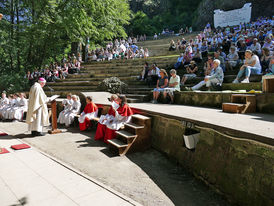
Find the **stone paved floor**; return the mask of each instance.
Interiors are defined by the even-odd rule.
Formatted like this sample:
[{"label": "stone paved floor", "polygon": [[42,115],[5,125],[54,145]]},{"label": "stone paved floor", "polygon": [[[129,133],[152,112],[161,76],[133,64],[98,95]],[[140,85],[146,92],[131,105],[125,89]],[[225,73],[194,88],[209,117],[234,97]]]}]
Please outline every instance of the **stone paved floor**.
[{"label": "stone paved floor", "polygon": [[[160,153],[152,149],[142,153],[136,153],[121,157],[112,155],[109,151],[105,143],[93,140],[94,130],[80,133],[78,128],[69,128],[67,132],[59,134],[33,138],[27,134],[27,125],[23,123],[0,122],[0,130],[7,132],[11,136],[0,137],[0,145],[5,146],[4,141],[19,141],[15,138],[21,138],[20,141],[24,141],[43,152],[52,156],[59,161],[64,162],[71,167],[76,169],[89,177],[124,195],[143,205],[162,206],[171,206],[175,205],[190,206],[210,205],[215,206],[225,206],[230,205],[223,198],[191,175],[180,166],[170,160]],[[0,168],[7,167],[3,170],[10,171],[14,170],[14,164],[10,165],[10,161],[1,162],[1,159],[5,159],[9,156],[0,155]],[[67,195],[72,194],[71,198],[79,198],[73,196],[73,188],[65,188],[66,183],[55,186],[61,194],[63,189],[69,189]],[[10,154],[15,159],[24,158],[20,156],[32,150],[28,150]],[[47,173],[43,174],[49,177],[49,181],[55,181],[55,176]],[[82,190],[82,182],[79,186],[75,184],[76,190],[76,194]],[[33,157],[33,163],[28,163],[35,168],[37,161]],[[24,171],[18,182],[20,183],[24,182]],[[15,200],[22,198],[26,195],[23,191]],[[27,158],[23,161],[32,161],[31,157],[26,154]],[[45,171],[38,168],[37,174]],[[84,196],[87,198],[92,198],[92,190],[89,196]],[[28,199],[31,203],[36,201],[36,199]],[[50,190],[48,195],[50,198],[52,194]],[[59,165],[58,171],[63,170]],[[64,180],[69,183],[74,181]],[[86,194],[87,190],[81,191]],[[64,179],[67,172],[64,172]],[[101,204],[104,205],[114,205],[112,204]],[[106,200],[109,196],[110,195],[106,195]],[[17,172],[20,173],[20,167]],[[0,201],[2,198],[0,192]],[[65,198],[63,195],[59,198]],[[117,199],[119,205],[120,204],[119,199]],[[34,150],[35,155],[38,153]],[[40,157],[44,155],[38,154]],[[46,162],[50,161],[46,158]]]},{"label": "stone paved floor", "polygon": [[18,151],[13,151],[9,146],[23,143],[16,139],[5,139],[1,136],[0,141],[1,147],[4,147],[10,151],[10,153],[0,155],[0,205],[3,206],[20,205],[43,206],[49,206],[53,205],[56,206],[99,205],[112,205],[119,206],[134,205],[119,196],[119,194],[112,190],[112,192],[92,181],[84,177],[65,167],[47,156],[32,148]]}]

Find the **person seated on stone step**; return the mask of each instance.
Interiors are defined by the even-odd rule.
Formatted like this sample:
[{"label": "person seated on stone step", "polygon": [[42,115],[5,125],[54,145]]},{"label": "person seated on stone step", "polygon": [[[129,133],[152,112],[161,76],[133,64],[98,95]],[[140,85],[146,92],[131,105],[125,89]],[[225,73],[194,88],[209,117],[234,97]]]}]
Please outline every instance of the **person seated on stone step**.
[{"label": "person seated on stone step", "polygon": [[188,73],[184,74],[184,75],[181,81],[181,85],[184,85],[187,80],[188,79],[192,79],[196,77],[197,75],[198,69],[197,65],[195,61],[191,61],[189,65],[186,65],[186,72]]},{"label": "person seated on stone step", "polygon": [[259,43],[257,38],[255,38],[254,37],[253,42],[249,48],[253,53],[259,56],[261,55],[261,47],[260,43]]},{"label": "person seated on stone step", "polygon": [[209,87],[218,85],[221,86],[223,82],[224,76],[223,70],[220,66],[220,60],[216,59],[213,62],[213,68],[210,75],[206,76],[205,76],[204,80],[199,83],[191,88],[185,88],[192,91],[199,90],[202,86],[207,85],[205,86],[209,88]]},{"label": "person seated on stone step", "polygon": [[98,107],[92,102],[92,98],[91,96],[87,96],[86,99],[86,105],[83,112],[80,114],[79,121],[79,127],[81,131],[83,131],[87,129],[91,126],[91,120],[97,117],[98,113]]},{"label": "person seated on stone step", "polygon": [[0,118],[1,120],[3,116],[2,115],[4,110],[8,107],[9,103],[9,100],[6,95],[6,94],[5,90],[3,93],[2,91],[2,97],[0,101]]},{"label": "person seated on stone step", "polygon": [[117,100],[112,99],[112,107],[110,111],[108,116],[103,116],[103,115],[100,117],[95,136],[95,140],[98,140],[103,139],[104,143],[108,143],[108,140],[113,139],[116,137],[116,131],[123,127],[125,123],[127,123],[131,121],[131,117],[133,113],[130,107],[128,106],[126,98],[124,95],[119,95],[117,99]]},{"label": "person seated on stone step", "polygon": [[175,102],[174,101],[174,91],[180,91],[180,79],[179,75],[175,74],[177,73],[175,69],[171,69],[170,72],[171,78],[170,76],[169,85],[168,87],[164,89],[163,96],[166,102],[167,94],[168,94],[171,100],[170,104],[171,103]]},{"label": "person seated on stone step", "polygon": [[80,113],[81,105],[80,101],[78,96],[74,95],[71,96],[73,97],[71,97],[73,101],[73,102],[70,109],[65,113],[63,121],[60,121],[61,124],[65,124],[66,127],[68,127],[73,123],[75,116],[76,116]]},{"label": "person seated on stone step", "polygon": [[175,51],[176,49],[176,45],[174,41],[175,40],[171,40],[169,47],[169,51]]},{"label": "person seated on stone step", "polygon": [[160,72],[160,76],[158,80],[157,81],[156,88],[154,88],[153,94],[153,98],[152,103],[157,103],[157,102],[160,92],[163,92],[166,87],[168,87],[168,75],[165,69],[161,69]]},{"label": "person seated on stone step", "polygon": [[70,92],[68,95],[67,93],[67,98],[62,101],[62,106],[64,107],[63,111],[60,112],[58,118],[57,122],[61,124],[64,124],[65,122],[65,114],[70,110],[73,103],[73,101],[71,97],[72,97],[72,95]]},{"label": "person seated on stone step", "polygon": [[210,74],[213,68],[213,56],[212,55],[208,55],[207,60],[204,65],[204,69],[203,67],[204,71],[204,75],[206,76]]},{"label": "person seated on stone step", "polygon": [[271,58],[270,51],[267,47],[264,47],[262,50],[262,56],[260,60],[262,68],[262,71],[264,74],[268,72],[268,70]]},{"label": "person seated on stone step", "polygon": [[19,100],[19,94],[14,94],[10,95],[11,98],[10,99],[9,106],[4,110],[3,115],[3,119],[7,120],[11,119],[11,114],[13,109],[18,106],[19,102],[18,104]]},{"label": "person seated on stone step", "polygon": [[156,63],[155,63],[151,66],[153,67],[149,70],[148,75],[147,82],[149,86],[154,85],[156,85],[157,81],[160,77],[160,69],[158,68]]},{"label": "person seated on stone step", "polygon": [[12,108],[9,114],[9,119],[11,119],[17,121],[22,121],[23,119],[24,113],[27,112],[28,106],[28,99],[27,101],[25,93],[20,93],[19,95],[19,99],[18,97],[16,101],[16,106]]},{"label": "person seated on stone step", "polygon": [[249,78],[251,74],[261,74],[262,69],[261,66],[259,59],[260,58],[256,55],[250,50],[246,50],[245,55],[245,59],[244,64],[240,69],[235,80],[234,79],[233,83],[239,83],[239,82],[243,75],[244,76],[244,80],[240,82],[242,83],[249,83]]},{"label": "person seated on stone step", "polygon": [[239,60],[239,57],[235,46],[231,46],[229,54],[227,56],[227,60],[225,61],[226,67],[229,70],[233,70],[233,69],[237,64]]},{"label": "person seated on stone step", "polygon": [[147,79],[148,74],[149,70],[149,66],[148,62],[145,62],[145,64],[142,71],[140,76],[139,79],[139,80],[143,81]]},{"label": "person seated on stone step", "polygon": [[214,59],[218,59],[220,62],[220,66],[223,70],[225,73],[225,63],[224,65],[225,62],[223,57],[221,56],[219,51],[215,52],[214,53]]},{"label": "person seated on stone step", "polygon": [[174,68],[177,69],[179,69],[180,66],[184,64],[184,53],[181,53],[179,57],[178,56],[177,61],[174,65]]}]

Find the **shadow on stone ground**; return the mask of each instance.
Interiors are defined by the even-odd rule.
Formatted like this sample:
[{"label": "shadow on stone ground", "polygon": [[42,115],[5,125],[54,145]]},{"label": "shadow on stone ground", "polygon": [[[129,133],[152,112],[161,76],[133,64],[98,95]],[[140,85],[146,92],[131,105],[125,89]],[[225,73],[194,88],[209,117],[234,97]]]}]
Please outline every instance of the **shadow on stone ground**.
[{"label": "shadow on stone ground", "polygon": [[185,206],[188,205],[215,205],[226,206],[230,205],[222,196],[216,193],[202,182],[198,180],[191,174],[181,166],[175,162],[169,159],[164,155],[153,149],[151,149],[143,153],[138,153],[127,155],[130,160],[140,167],[169,198],[176,206],[179,205]]},{"label": "shadow on stone ground", "polygon": [[199,206],[203,205],[222,206],[230,205],[223,197],[217,194],[202,182],[196,179],[182,167],[169,159],[161,153],[153,149],[147,151],[142,153],[136,153],[127,155],[122,157],[113,155],[108,149],[107,145],[103,141],[94,141],[95,128],[81,133],[78,128],[69,128],[66,133],[52,135],[48,135],[34,138],[26,134],[26,125],[20,123],[14,124],[0,125],[0,130],[7,126],[11,128],[6,131],[10,136],[0,138],[23,138],[23,141],[28,143],[32,146],[41,150],[70,165],[74,168],[81,171],[100,182],[114,189],[144,205],[154,206],[169,206],[173,205],[186,206]]}]

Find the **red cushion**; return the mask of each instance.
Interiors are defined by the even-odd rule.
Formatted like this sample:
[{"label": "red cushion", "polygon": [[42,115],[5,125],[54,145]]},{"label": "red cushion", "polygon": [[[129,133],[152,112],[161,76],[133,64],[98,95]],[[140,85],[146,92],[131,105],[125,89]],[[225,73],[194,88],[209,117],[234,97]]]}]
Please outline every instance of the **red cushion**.
[{"label": "red cushion", "polygon": [[4,132],[0,131],[0,136],[7,136],[8,134]]},{"label": "red cushion", "polygon": [[0,154],[10,153],[9,152],[7,149],[3,148],[0,149]]},{"label": "red cushion", "polygon": [[12,145],[11,148],[15,150],[18,150],[30,148],[30,146],[26,144],[21,144],[17,145]]}]

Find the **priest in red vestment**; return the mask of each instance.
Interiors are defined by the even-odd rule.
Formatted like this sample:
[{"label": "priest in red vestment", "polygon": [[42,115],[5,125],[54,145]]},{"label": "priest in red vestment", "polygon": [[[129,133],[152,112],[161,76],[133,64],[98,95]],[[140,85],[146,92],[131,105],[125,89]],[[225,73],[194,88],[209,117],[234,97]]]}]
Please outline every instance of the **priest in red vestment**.
[{"label": "priest in red vestment", "polygon": [[127,101],[125,96],[122,95],[118,97],[117,101],[113,100],[112,101],[112,106],[109,111],[110,112],[106,115],[102,115],[100,118],[97,128],[95,136],[95,140],[103,139],[105,143],[108,143],[107,140],[113,139],[117,136],[116,135],[115,131],[119,130],[126,123],[130,122],[131,120],[131,115],[133,115],[133,113],[130,107],[128,106]]},{"label": "priest in red vestment", "polygon": [[92,102],[92,98],[93,97],[89,96],[87,97],[86,98],[86,105],[83,112],[81,114],[79,118],[79,127],[82,132],[91,126],[91,121],[92,119],[97,117],[98,111],[98,107]]}]

